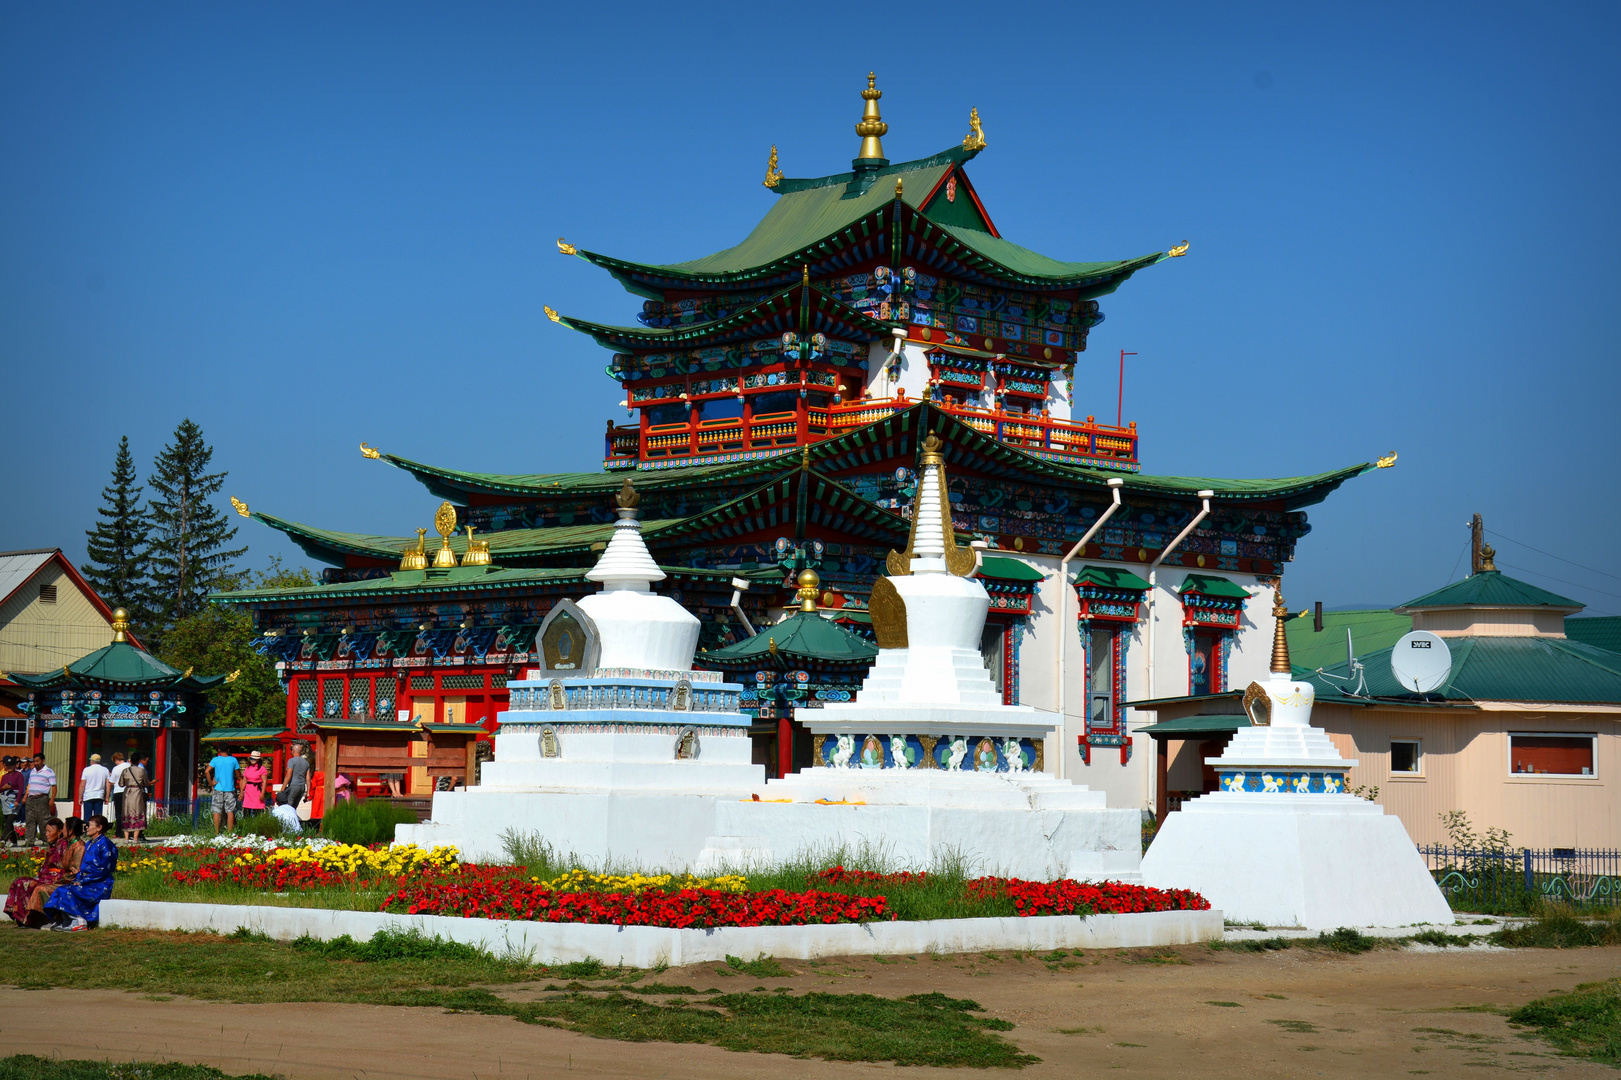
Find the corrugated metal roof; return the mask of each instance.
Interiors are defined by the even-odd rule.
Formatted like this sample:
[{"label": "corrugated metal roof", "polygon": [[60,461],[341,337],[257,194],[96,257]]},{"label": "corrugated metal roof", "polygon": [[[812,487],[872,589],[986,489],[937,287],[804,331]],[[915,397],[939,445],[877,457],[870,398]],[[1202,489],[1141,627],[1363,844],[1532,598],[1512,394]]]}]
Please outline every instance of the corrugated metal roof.
[{"label": "corrugated metal roof", "polygon": [[[1621,704],[1621,655],[1568,639],[1529,637],[1464,637],[1446,639],[1452,656],[1451,674],[1437,694],[1450,702],[1485,701],[1513,701],[1591,704]],[[1390,668],[1390,648],[1359,656],[1364,665],[1368,696],[1376,698],[1406,698],[1412,695],[1397,682]],[[1346,663],[1322,667],[1333,679],[1313,673],[1303,677],[1317,688],[1320,699],[1347,700],[1340,691],[1348,686]]]},{"label": "corrugated metal roof", "polygon": [[44,565],[59,549],[51,548],[8,552],[0,553],[0,604],[6,600]]},{"label": "corrugated metal roof", "polygon": [[1314,622],[1310,617],[1289,619],[1284,625],[1293,666],[1310,670],[1344,664],[1346,659],[1346,630],[1350,629],[1355,650],[1359,658],[1376,651],[1390,649],[1398,639],[1412,629],[1411,617],[1396,614],[1388,609],[1324,612],[1324,631],[1315,633]]},{"label": "corrugated metal roof", "polygon": [[1593,616],[1589,617],[1566,617],[1565,630],[1569,639],[1609,651],[1621,653],[1621,617],[1609,616]]}]

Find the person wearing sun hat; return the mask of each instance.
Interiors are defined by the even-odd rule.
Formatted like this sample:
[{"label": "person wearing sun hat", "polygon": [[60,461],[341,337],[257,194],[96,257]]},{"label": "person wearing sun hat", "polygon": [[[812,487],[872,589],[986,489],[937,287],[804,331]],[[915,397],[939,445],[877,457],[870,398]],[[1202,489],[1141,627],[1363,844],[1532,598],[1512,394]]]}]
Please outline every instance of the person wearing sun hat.
[{"label": "person wearing sun hat", "polygon": [[83,817],[88,817],[101,814],[104,806],[110,781],[110,773],[102,763],[101,754],[91,754],[88,763],[81,773],[80,790],[78,794]]},{"label": "person wearing sun hat", "polygon": [[264,812],[267,808],[267,793],[270,771],[264,761],[261,751],[255,749],[250,753],[248,762],[242,771],[242,809],[245,814]]}]

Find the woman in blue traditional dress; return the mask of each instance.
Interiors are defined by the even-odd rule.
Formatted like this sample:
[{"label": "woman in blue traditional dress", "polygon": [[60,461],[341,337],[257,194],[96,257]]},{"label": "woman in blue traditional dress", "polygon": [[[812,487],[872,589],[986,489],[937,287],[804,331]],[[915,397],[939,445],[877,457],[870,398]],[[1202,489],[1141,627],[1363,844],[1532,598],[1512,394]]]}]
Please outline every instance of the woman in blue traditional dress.
[{"label": "woman in blue traditional dress", "polygon": [[44,922],[43,903],[56,886],[70,883],[74,880],[83,856],[82,825],[77,817],[69,818],[66,822],[53,816],[45,824],[45,836],[48,847],[40,868],[34,877],[18,877],[12,883],[5,904],[5,913],[13,918],[18,928],[37,928]]},{"label": "woman in blue traditional dress", "polygon": [[105,834],[108,822],[104,815],[94,815],[86,821],[87,842],[76,880],[71,884],[56,888],[45,902],[45,911],[60,920],[51,926],[51,930],[80,931],[87,929],[90,923],[99,921],[99,903],[111,896],[118,855],[118,848]]}]

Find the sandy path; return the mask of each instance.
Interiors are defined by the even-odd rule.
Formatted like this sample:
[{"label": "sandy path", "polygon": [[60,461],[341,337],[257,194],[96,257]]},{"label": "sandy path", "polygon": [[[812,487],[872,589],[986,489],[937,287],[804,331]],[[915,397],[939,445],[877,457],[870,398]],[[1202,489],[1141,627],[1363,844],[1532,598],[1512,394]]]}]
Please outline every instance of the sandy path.
[{"label": "sandy path", "polygon": [[[1019,1025],[1008,1036],[1044,1061],[1017,1074],[1031,1079],[1102,1075],[1130,1077],[1381,1077],[1477,1075],[1482,1067],[1614,1080],[1615,1070],[1555,1056],[1540,1043],[1519,1038],[1499,1015],[1453,1011],[1458,1005],[1511,1004],[1621,973],[1621,949],[1412,952],[1383,951],[1352,957],[1304,951],[1234,955],[1190,947],[1179,950],[1187,964],[1130,963],[1122,954],[1093,952],[1082,966],[1054,972],[1039,961],[966,957],[834,961],[814,966],[790,961],[801,974],[791,979],[718,978],[712,965],[670,970],[659,981],[738,991],[761,985],[898,995],[936,990],[980,1001],[990,1011]],[[811,1080],[872,1075],[963,1076],[962,1072],[738,1054],[706,1046],[610,1042],[495,1017],[444,1014],[434,1010],[327,1004],[221,1005],[108,992],[0,990],[0,1054],[31,1052],[65,1057],[194,1061],[235,1073],[258,1071],[299,1080],[580,1076],[697,1080],[784,1075]]]}]

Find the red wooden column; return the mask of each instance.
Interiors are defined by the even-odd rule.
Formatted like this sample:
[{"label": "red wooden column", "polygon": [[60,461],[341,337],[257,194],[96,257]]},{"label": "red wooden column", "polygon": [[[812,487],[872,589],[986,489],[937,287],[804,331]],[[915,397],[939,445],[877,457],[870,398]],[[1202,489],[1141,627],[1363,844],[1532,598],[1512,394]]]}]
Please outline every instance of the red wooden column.
[{"label": "red wooden column", "polygon": [[1156,784],[1155,801],[1156,829],[1163,826],[1168,810],[1168,794],[1167,787],[1168,779],[1169,741],[1166,737],[1154,738],[1156,749]]},{"label": "red wooden column", "polygon": [[88,728],[72,728],[73,747],[72,756],[73,763],[71,779],[58,777],[58,796],[63,795],[65,786],[69,796],[68,800],[72,806],[71,815],[81,816],[82,806],[79,800],[80,792],[80,777],[87,764],[88,754]]},{"label": "red wooden column", "polygon": [[793,772],[793,735],[791,721],[785,717],[779,717],[777,721],[777,740],[778,778],[786,776]]},{"label": "red wooden column", "polygon": [[155,740],[153,771],[154,794],[160,799],[167,800],[169,794],[166,786],[168,775],[169,737],[170,728],[159,728]]}]

